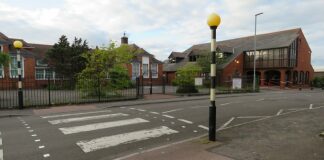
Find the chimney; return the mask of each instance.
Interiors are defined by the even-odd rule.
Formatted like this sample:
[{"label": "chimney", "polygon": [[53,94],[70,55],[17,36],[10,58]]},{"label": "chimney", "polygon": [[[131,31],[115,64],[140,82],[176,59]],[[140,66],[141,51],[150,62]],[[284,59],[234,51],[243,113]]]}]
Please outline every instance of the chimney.
[{"label": "chimney", "polygon": [[127,38],[125,31],[123,37],[121,37],[121,44],[126,44],[127,46],[128,42],[128,36]]}]

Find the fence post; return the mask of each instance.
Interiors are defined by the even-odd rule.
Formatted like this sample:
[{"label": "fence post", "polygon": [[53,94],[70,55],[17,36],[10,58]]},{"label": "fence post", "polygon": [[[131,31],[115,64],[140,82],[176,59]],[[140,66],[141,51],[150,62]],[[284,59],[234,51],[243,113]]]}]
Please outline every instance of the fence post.
[{"label": "fence post", "polygon": [[50,94],[51,88],[50,81],[50,77],[49,76],[47,77],[48,81],[48,94],[49,106],[51,106],[51,92]]},{"label": "fence post", "polygon": [[139,77],[136,77],[136,98],[139,98],[139,91],[140,93],[139,89],[140,89]]},{"label": "fence post", "polygon": [[101,94],[100,91],[101,93],[100,88],[100,78],[98,76],[98,99],[100,103],[101,99]]},{"label": "fence post", "polygon": [[141,79],[141,83],[142,91],[141,96],[143,99],[144,95],[144,78],[142,74]]},{"label": "fence post", "polygon": [[162,93],[165,94],[166,80],[166,78],[164,74],[162,78],[162,84],[163,82],[162,86],[163,84],[162,89]]}]

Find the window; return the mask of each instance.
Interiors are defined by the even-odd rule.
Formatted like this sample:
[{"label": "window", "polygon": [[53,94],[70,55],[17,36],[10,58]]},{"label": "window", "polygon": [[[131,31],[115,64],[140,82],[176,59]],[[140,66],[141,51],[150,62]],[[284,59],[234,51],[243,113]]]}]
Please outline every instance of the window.
[{"label": "window", "polygon": [[4,46],[0,45],[0,52],[3,52],[3,47]]},{"label": "window", "polygon": [[149,71],[148,64],[143,64],[142,72],[143,76],[143,78],[149,78]]},{"label": "window", "polygon": [[133,79],[139,76],[140,76],[140,64],[138,63],[132,63],[132,77]]},{"label": "window", "polygon": [[48,70],[48,68],[36,68],[35,74],[36,80],[47,80],[48,78],[53,79],[54,79],[55,74],[56,73],[51,70]]},{"label": "window", "polygon": [[151,68],[152,78],[158,78],[158,64],[151,64]]},{"label": "window", "polygon": [[[9,66],[10,72],[10,78],[18,78],[18,66],[17,57],[15,56],[11,56],[11,62]],[[21,72],[23,78],[24,76],[24,59],[25,58],[21,57]]]},{"label": "window", "polygon": [[0,65],[0,78],[4,78],[4,69],[3,65]]}]

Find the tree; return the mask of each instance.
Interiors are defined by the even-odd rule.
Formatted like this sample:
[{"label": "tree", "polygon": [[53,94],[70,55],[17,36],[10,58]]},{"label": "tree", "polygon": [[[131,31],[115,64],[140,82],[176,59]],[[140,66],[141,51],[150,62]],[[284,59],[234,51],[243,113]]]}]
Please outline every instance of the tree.
[{"label": "tree", "polygon": [[9,64],[10,60],[10,56],[9,55],[2,52],[0,52],[0,65],[8,66],[7,65]]},{"label": "tree", "polygon": [[85,68],[86,64],[86,59],[81,55],[85,52],[89,50],[89,48],[87,42],[82,40],[81,38],[75,38],[71,46],[70,45],[66,36],[62,35],[59,39],[58,43],[55,43],[51,50],[50,49],[47,53],[46,58],[49,63],[51,67],[53,67],[56,73],[65,77],[71,78],[75,78],[76,74],[80,72]]},{"label": "tree", "polygon": [[[208,54],[202,54],[206,56],[201,56],[198,58],[197,59],[197,64],[201,67],[202,71],[202,73],[210,73],[211,56],[210,53],[206,53]],[[216,53],[216,64],[219,65],[224,63],[229,59],[226,57],[220,57],[220,54],[218,53]],[[219,49],[218,52],[220,52]]]},{"label": "tree", "polygon": [[178,85],[177,93],[196,93],[199,91],[195,88],[194,79],[197,75],[197,74],[201,73],[202,69],[199,65],[190,63],[189,63],[184,66],[180,68],[177,72],[176,78],[175,79],[173,83],[174,83],[177,85]]},{"label": "tree", "polygon": [[[134,56],[130,51],[128,46],[124,45],[117,47],[115,43],[112,42],[106,47],[97,48],[91,51],[84,53],[83,56],[87,61],[85,69],[81,71],[78,75],[78,87],[81,91],[86,92],[91,96],[96,96],[99,94],[106,95],[106,90],[113,89],[120,89],[130,87],[131,83],[125,64],[129,63]],[[99,87],[102,91],[96,91]]]}]

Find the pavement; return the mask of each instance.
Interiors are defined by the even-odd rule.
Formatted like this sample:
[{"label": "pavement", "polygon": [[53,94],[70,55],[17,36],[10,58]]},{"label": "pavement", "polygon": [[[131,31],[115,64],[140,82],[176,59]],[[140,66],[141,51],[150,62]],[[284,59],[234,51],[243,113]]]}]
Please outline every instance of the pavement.
[{"label": "pavement", "polygon": [[153,159],[158,160],[176,160],[180,159],[193,160],[275,160],[324,160],[324,137],[322,137],[324,133],[324,107],[314,110],[302,110],[288,114],[272,117],[261,121],[257,121],[236,127],[232,127],[222,130],[217,133],[217,142],[209,142],[206,136],[177,144],[164,146],[147,152],[139,153],[120,159],[131,160],[149,160]]}]

